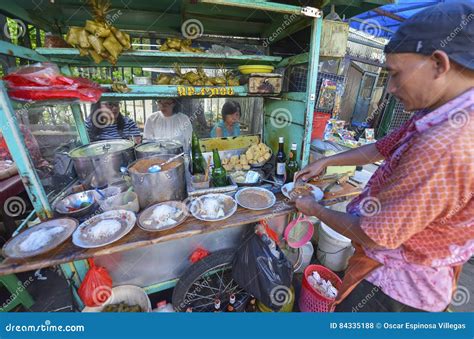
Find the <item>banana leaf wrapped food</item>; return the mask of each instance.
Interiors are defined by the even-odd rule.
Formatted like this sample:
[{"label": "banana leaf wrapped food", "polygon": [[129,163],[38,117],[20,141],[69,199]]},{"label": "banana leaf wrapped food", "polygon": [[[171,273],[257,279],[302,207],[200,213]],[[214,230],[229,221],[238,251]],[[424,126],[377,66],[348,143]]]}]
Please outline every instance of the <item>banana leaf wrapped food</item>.
[{"label": "banana leaf wrapped food", "polygon": [[91,46],[92,46],[96,53],[101,54],[105,51],[105,46],[104,48],[103,42],[104,40],[94,35],[89,35],[88,38],[88,40]]},{"label": "banana leaf wrapped food", "polygon": [[126,33],[121,32],[121,31],[114,27],[111,27],[111,30],[114,35],[123,47],[124,50],[127,50],[131,48],[130,35]]},{"label": "banana leaf wrapped food", "polygon": [[105,38],[111,35],[111,31],[103,24],[95,21],[87,20],[86,21],[85,30],[94,35],[100,38]]},{"label": "banana leaf wrapped food", "polygon": [[88,52],[89,54],[96,64],[98,64],[104,60],[104,58],[94,50],[88,50]]},{"label": "banana leaf wrapped food", "polygon": [[161,85],[166,85],[170,84],[171,76],[167,74],[162,74],[164,73],[160,74],[158,78],[155,82],[156,84]]},{"label": "banana leaf wrapped food", "polygon": [[79,44],[79,36],[80,32],[84,29],[82,27],[72,26],[69,30],[65,39],[67,43],[74,47],[78,46]]},{"label": "banana leaf wrapped food", "polygon": [[81,30],[80,30],[78,35],[79,41],[79,45],[82,49],[83,48],[87,49],[91,47],[91,45],[88,39],[88,35],[86,31],[83,29]]},{"label": "banana leaf wrapped food", "polygon": [[114,35],[110,35],[103,43],[103,45],[105,48],[110,54],[114,59],[117,59],[123,50],[123,47],[120,43],[115,37]]}]

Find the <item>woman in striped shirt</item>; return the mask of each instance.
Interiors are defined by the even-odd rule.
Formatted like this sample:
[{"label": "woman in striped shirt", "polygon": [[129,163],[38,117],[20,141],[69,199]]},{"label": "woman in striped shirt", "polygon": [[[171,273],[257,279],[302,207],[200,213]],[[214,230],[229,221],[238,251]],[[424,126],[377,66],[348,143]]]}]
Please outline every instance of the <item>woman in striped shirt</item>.
[{"label": "woman in striped shirt", "polygon": [[141,133],[134,121],[120,113],[120,106],[118,102],[101,102],[99,101],[91,106],[91,113],[85,122],[91,141],[96,141],[112,139],[133,139],[136,144],[141,143]]}]

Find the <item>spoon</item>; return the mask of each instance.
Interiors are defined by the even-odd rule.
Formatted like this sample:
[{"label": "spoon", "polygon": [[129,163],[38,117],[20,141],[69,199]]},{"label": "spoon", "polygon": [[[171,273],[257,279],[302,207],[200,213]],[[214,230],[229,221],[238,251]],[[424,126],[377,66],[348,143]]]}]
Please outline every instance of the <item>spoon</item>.
[{"label": "spoon", "polygon": [[181,153],[172,157],[163,163],[162,163],[159,165],[154,165],[149,168],[148,172],[153,173],[155,173],[161,171],[163,166],[164,166],[169,163],[170,163],[180,157],[184,155],[184,152]]}]

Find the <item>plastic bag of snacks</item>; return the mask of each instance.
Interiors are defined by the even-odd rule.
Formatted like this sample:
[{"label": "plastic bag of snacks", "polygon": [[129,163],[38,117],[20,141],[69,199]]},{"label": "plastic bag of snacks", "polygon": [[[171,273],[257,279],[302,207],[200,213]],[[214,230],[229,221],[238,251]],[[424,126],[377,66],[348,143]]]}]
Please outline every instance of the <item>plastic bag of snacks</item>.
[{"label": "plastic bag of snacks", "polygon": [[90,267],[84,278],[84,279],[79,288],[78,293],[81,299],[85,305],[90,307],[99,306],[103,304],[110,297],[112,293],[112,279],[109,274],[107,270],[103,267],[96,266],[93,259],[88,259],[89,265]]}]

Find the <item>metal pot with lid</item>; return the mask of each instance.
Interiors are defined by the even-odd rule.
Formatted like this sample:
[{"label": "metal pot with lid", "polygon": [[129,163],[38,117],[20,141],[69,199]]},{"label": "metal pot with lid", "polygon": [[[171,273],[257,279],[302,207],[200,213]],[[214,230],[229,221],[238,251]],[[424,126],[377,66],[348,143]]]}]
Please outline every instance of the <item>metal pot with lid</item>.
[{"label": "metal pot with lid", "polygon": [[152,156],[168,154],[179,154],[183,152],[183,145],[179,141],[173,140],[159,139],[161,140],[155,140],[146,142],[136,146],[135,148],[136,158],[139,159]]},{"label": "metal pot with lid", "polygon": [[135,160],[134,145],[132,141],[121,139],[112,139],[92,143],[78,147],[69,152],[69,156],[73,161],[75,169],[80,181],[84,184],[94,187],[103,187],[122,179],[121,167],[126,167]]}]

